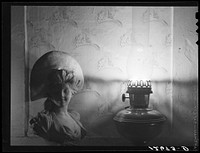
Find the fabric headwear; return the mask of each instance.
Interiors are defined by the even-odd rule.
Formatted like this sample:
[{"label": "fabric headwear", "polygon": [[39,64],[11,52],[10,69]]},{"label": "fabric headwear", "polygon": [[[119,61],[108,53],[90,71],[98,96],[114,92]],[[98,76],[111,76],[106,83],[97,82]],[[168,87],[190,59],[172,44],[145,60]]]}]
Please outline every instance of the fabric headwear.
[{"label": "fabric headwear", "polygon": [[32,101],[43,98],[47,97],[48,89],[49,85],[48,78],[51,73],[56,70],[65,70],[68,72],[73,72],[75,82],[74,82],[73,86],[72,86],[74,90],[78,91],[81,90],[84,84],[84,79],[83,75],[82,70],[78,62],[66,52],[58,51],[50,51],[39,58],[34,65],[32,71],[31,70],[30,83],[31,99]]}]

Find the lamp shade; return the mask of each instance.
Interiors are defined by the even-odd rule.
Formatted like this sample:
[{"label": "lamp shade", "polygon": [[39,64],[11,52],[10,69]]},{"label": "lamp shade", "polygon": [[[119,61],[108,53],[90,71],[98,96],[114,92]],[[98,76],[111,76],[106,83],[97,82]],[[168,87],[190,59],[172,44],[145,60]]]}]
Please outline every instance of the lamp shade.
[{"label": "lamp shade", "polygon": [[32,101],[43,98],[47,97],[48,86],[47,85],[47,78],[50,73],[54,70],[58,70],[63,69],[69,72],[69,71],[73,71],[75,77],[76,83],[75,81],[76,90],[78,90],[82,89],[84,83],[84,79],[83,75],[82,70],[78,62],[66,52],[58,51],[50,51],[39,58],[34,65],[32,70],[31,72],[30,81],[30,85],[31,99]]}]

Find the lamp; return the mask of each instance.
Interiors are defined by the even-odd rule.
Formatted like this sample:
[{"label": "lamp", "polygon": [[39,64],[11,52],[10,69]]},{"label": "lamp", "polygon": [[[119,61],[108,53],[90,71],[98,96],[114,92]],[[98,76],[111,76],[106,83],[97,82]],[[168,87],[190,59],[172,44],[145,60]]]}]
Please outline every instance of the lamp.
[{"label": "lamp", "polygon": [[126,98],[130,99],[130,106],[118,112],[113,119],[115,123],[117,129],[120,134],[121,135],[127,139],[135,145],[144,145],[148,143],[151,140],[160,134],[162,129],[163,124],[166,120],[166,117],[156,110],[151,109],[147,106],[149,106],[149,102],[150,94],[153,93],[151,87],[152,87],[151,82],[150,80],[145,81],[141,80],[140,81],[136,80],[138,81],[128,81],[127,86],[127,90],[125,94],[122,94],[122,101],[124,102]]}]

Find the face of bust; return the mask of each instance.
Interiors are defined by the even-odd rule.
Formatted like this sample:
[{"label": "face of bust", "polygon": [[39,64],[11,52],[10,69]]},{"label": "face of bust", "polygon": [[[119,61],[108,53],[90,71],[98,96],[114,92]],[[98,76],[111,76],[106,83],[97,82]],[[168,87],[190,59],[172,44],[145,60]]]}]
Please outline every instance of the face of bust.
[{"label": "face of bust", "polygon": [[54,89],[50,89],[51,92],[49,94],[53,99],[59,102],[61,102],[61,106],[63,106],[68,105],[71,99],[75,92],[71,88],[67,83],[63,84],[62,84],[58,86],[53,88]]},{"label": "face of bust", "polygon": [[74,81],[74,77],[73,73],[69,73],[64,70],[54,70],[56,71],[52,71],[52,72],[49,76],[48,80],[49,84],[48,89],[48,93],[49,97],[50,97],[55,100],[58,105],[62,107],[68,105],[72,97],[75,93],[76,92],[74,87],[73,86],[75,82]]},{"label": "face of bust", "polygon": [[63,105],[68,105],[73,95],[73,90],[68,86],[70,85],[64,84],[61,90],[61,96],[63,101]]}]

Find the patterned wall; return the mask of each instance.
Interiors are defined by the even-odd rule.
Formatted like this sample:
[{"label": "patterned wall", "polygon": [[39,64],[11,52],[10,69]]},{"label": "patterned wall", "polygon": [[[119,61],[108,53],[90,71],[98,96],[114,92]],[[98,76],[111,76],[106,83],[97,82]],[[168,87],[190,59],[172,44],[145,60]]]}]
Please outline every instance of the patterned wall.
[{"label": "patterned wall", "polygon": [[[84,6],[36,6],[38,7],[28,6],[27,11],[28,46],[30,58],[30,70],[37,59],[45,53],[51,50],[58,50],[70,53],[81,65],[85,79],[85,84],[83,92],[74,97],[71,103],[71,107],[77,110],[81,114],[83,123],[89,130],[92,134],[102,136],[119,136],[114,127],[111,121],[114,114],[119,110],[128,105],[128,101],[124,103],[121,102],[121,94],[126,91],[125,87],[124,80],[132,78],[136,79],[140,78],[151,79],[153,84],[153,92],[150,103],[151,107],[157,109],[167,116],[169,121],[159,141],[167,139],[170,144],[169,134],[173,125],[175,133],[182,125],[190,124],[178,134],[177,133],[176,138],[187,133],[183,142],[193,142],[193,121],[191,120],[196,102],[197,96],[197,47],[196,43],[197,39],[195,13],[198,8],[183,8],[157,7],[110,7],[106,6],[102,7]],[[12,38],[16,41],[22,41],[24,33],[21,24],[12,29]],[[31,115],[34,115],[43,108],[43,99],[31,103]],[[184,111],[184,116],[188,118],[177,123],[180,117],[182,118],[181,111]],[[188,112],[191,115],[187,116]],[[187,141],[188,137],[191,140]]]}]

